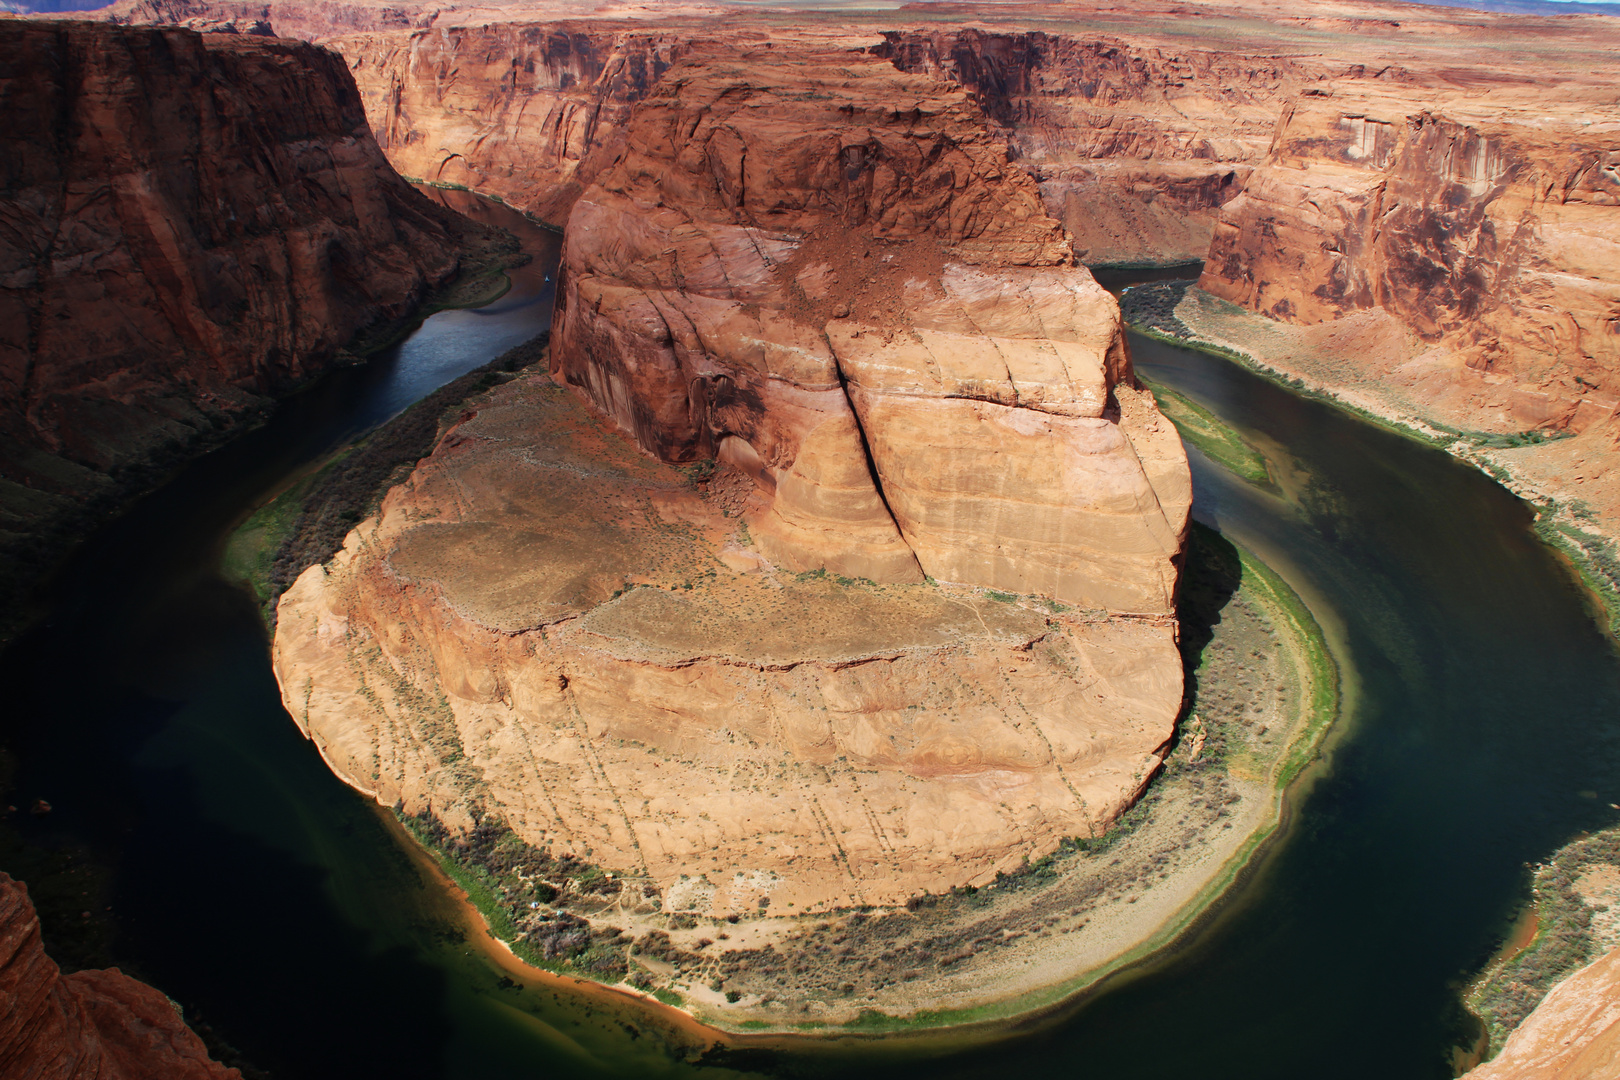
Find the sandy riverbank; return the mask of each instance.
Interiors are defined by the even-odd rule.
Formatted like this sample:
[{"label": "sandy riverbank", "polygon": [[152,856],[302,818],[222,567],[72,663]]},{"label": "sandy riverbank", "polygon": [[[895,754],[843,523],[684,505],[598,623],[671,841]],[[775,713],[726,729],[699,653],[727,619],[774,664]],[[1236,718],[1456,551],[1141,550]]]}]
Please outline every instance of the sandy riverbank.
[{"label": "sandy riverbank", "polygon": [[[657,987],[657,998],[720,1034],[811,1033],[826,1035],[943,1028],[1006,1020],[1047,1009],[1173,941],[1221,896],[1282,819],[1284,792],[1312,757],[1338,709],[1338,673],[1318,626],[1291,590],[1257,561],[1201,529],[1189,572],[1183,638],[1196,693],[1181,736],[1147,795],[1106,837],[1073,841],[1057,853],[983,888],[917,899],[904,910],[866,909],[803,917],[726,920],[633,911],[616,905],[584,914],[596,929],[611,926],[636,939],[630,973]],[[485,948],[513,976],[578,981],[530,967],[491,933]],[[892,976],[856,988],[851,980],[881,964]]]},{"label": "sandy riverbank", "polygon": [[1384,312],[1375,310],[1312,326],[1282,324],[1193,288],[1187,288],[1172,313],[1190,337],[1159,334],[1175,343],[1218,353],[1431,444],[1486,472],[1538,510],[1538,533],[1569,556],[1606,612],[1610,628],[1620,628],[1620,481],[1620,420],[1615,415],[1587,419],[1576,429],[1554,432],[1523,431],[1509,408],[1515,388],[1502,377],[1476,371],[1416,339]]}]

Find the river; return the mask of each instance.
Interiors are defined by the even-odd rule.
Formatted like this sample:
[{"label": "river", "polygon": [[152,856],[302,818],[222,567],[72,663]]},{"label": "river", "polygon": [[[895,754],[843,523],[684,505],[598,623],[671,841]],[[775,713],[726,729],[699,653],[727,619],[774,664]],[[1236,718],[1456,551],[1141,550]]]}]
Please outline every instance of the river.
[{"label": "river", "polygon": [[1172,951],[1115,978],[1059,1014],[974,1046],[940,1035],[874,1044],[760,1046],[710,1065],[689,1033],[637,1005],[507,975],[463,934],[463,913],[384,814],[336,781],[281,708],[254,599],[217,572],[225,539],[253,508],[343,442],[546,326],[558,239],[503,208],[450,192],[439,197],[518,231],[537,258],[489,308],[435,314],[402,346],[362,369],[340,372],[284,403],[269,423],[196,462],[84,544],[51,590],[48,617],[0,656],[9,740],[18,754],[14,800],[49,799],[55,812],[18,823],[31,846],[82,849],[111,869],[112,952],[280,1080],[728,1075],[1143,1078],[1448,1077],[1450,1048],[1474,1037],[1457,989],[1490,954],[1522,898],[1524,869],[1582,830],[1615,823],[1620,799],[1620,658],[1590,617],[1571,573],[1533,536],[1529,511],[1495,482],[1434,450],[1287,391],[1219,358],[1132,337],[1141,369],[1213,410],[1268,454],[1282,493],[1253,489],[1194,454],[1195,514],[1270,562],[1311,604],[1345,666],[1348,708],[1324,763],[1294,795],[1284,833],[1221,904]]}]

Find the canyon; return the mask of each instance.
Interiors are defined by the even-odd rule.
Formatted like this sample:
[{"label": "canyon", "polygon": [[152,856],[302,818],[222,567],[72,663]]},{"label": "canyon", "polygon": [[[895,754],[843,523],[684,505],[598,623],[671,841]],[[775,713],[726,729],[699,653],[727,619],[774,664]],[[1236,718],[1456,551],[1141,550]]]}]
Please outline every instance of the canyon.
[{"label": "canyon", "polygon": [[344,359],[357,332],[401,325],[434,287],[448,283],[481,246],[499,246],[501,239],[435,206],[398,178],[370,136],[359,96],[341,61],[314,45],[257,36],[205,36],[184,30],[0,21],[0,98],[7,114],[0,192],[0,530],[8,611],[21,602],[24,589],[58,558],[65,539],[162,474],[164,467],[263,414],[274,399]]},{"label": "canyon", "polygon": [[186,1026],[176,1006],[159,991],[115,969],[78,971],[64,976],[43,949],[39,921],[23,884],[0,871],[0,1018],[0,1073],[37,1080],[241,1080],[241,1072],[212,1061],[201,1039]]},{"label": "canyon", "polygon": [[[1525,451],[1491,457],[1527,495],[1548,506],[1578,504],[1596,549],[1614,541],[1620,510],[1608,477],[1617,457],[1617,197],[1615,104],[1601,71],[1614,44],[1612,21],[1588,16],[1551,20],[1393,5],[1314,4],[1308,14],[1243,0],[1167,10],[1150,3],[1118,4],[1083,21],[1066,11],[1008,5],[987,13],[938,4],[912,5],[901,19],[853,16],[835,24],[780,15],[743,20],[679,12],[655,21],[606,6],[595,20],[539,21],[526,9],[435,14],[433,28],[352,33],[334,23],[324,40],[348,58],[386,151],[407,175],[483,189],[560,226],[588,182],[620,156],[627,117],[666,67],[702,40],[858,50],[965,87],[1087,263],[1206,261],[1199,289],[1298,332],[1270,352],[1264,329],[1235,334],[1238,351],[1397,422],[1484,439],[1539,433]],[[1303,371],[1290,354],[1324,344],[1347,359],[1322,372]]]},{"label": "canyon", "polygon": [[[783,485],[775,470],[804,452],[748,393],[725,337],[744,336],[776,391],[796,384],[759,344],[758,296],[770,294],[767,216],[791,220],[794,195],[772,205],[758,193],[768,183],[794,190],[793,147],[778,143],[763,171],[737,146],[706,144],[701,159],[715,176],[704,214],[761,231],[721,242],[712,223],[687,216],[625,243],[624,208],[665,210],[645,182],[672,164],[634,146],[636,110],[707,36],[744,51],[796,37],[804,50],[835,46],[964,87],[1086,263],[1203,260],[1195,308],[1208,313],[1225,300],[1257,318],[1187,318],[1193,332],[1394,422],[1455,435],[1454,454],[1506,436],[1520,443],[1486,458],[1516,489],[1569,519],[1578,553],[1600,561],[1620,527],[1615,327],[1620,327],[1615,101],[1600,71],[1615,34],[1606,21],[1575,18],[1531,26],[1508,17],[1375,5],[1317,5],[1305,14],[1266,5],[1209,4],[1173,11],[1127,4],[1093,16],[1094,29],[1036,10],[972,11],[976,26],[949,25],[969,13],[943,5],[916,5],[920,29],[895,29],[878,20],[793,28],[728,24],[489,23],[338,37],[390,155],[408,174],[488,191],[559,225],[571,219],[570,261],[589,275],[567,282],[552,373],[581,388],[645,448],[673,462],[714,454],[771,489],[771,511],[757,521],[758,552],[792,570],[817,566],[899,583],[913,572],[860,475],[793,469]],[[893,319],[869,287],[835,295],[812,277],[794,304],[822,324],[856,422],[838,433],[866,441],[874,481],[922,572],[935,576],[884,480],[882,417],[836,323]],[[692,311],[694,250],[721,266],[718,295],[744,317]],[[890,338],[879,370],[913,380],[928,347],[899,357]],[[1012,587],[952,556],[953,580]]]},{"label": "canyon", "polygon": [[[275,664],[287,707],[341,777],[384,803],[464,831],[498,818],[530,846],[577,852],[608,870],[635,908],[728,916],[882,905],[990,881],[1078,836],[1097,837],[1137,798],[1168,752],[1183,694],[1173,621],[1191,491],[1179,439],[1135,381],[1117,307],[1078,263],[1204,262],[1177,315],[1185,331],[1469,454],[1483,446],[1511,484],[1580,527],[1585,555],[1610,551],[1619,526],[1620,118],[1606,71],[1617,42],[1610,21],[1583,16],[1547,21],[1390,5],[1219,3],[1169,7],[1142,2],[1092,12],[917,5],[897,14],[808,21],[780,13],[500,7],[417,9],[305,4],[123,6],[112,16],[249,32],[196,39],[206,51],[260,57],[299,47],[262,39],[266,27],[327,43],[349,66],[354,95],[333,106],[356,134],[353,173],[379,177],[396,248],[358,278],[394,283],[346,309],[398,314],[448,274],[451,249],[389,172],[484,191],[568,231],[548,372],[530,371],[447,420],[437,447],[324,566],[311,567],[281,601]],[[1554,993],[1507,1054],[1588,1022],[1603,962]],[[214,394],[265,393],[286,363],[231,358]],[[360,322],[276,355],[327,356]],[[50,454],[106,473],[102,460],[52,446]],[[154,414],[144,388],[117,399]],[[58,402],[95,399],[77,382]]]}]

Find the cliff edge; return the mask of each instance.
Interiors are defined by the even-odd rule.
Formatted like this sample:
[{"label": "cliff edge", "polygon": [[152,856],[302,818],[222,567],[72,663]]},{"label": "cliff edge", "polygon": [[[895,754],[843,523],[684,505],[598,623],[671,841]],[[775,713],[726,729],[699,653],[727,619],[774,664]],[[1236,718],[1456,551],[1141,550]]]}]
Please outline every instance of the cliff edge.
[{"label": "cliff edge", "polygon": [[605,869],[626,919],[658,909],[728,916],[898,904],[917,894],[991,880],[1075,836],[1098,836],[1140,793],[1166,754],[1183,693],[1173,614],[1191,485],[1179,437],[1134,383],[1116,304],[1074,260],[1064,233],[961,88],[853,51],[783,55],[766,49],[686,56],[634,107],[619,155],[573,205],[561,269],[549,371],[525,374],[450,417],[436,449],[327,565],[309,568],[279,603],[274,662],[287,707],[342,777],[406,814],[465,832],[499,821],[530,847],[589,859]]},{"label": "cliff edge", "polygon": [[43,948],[39,921],[24,885],[0,871],[0,1075],[31,1080],[241,1080],[240,1072],[211,1060],[200,1038],[186,1026],[172,1002],[157,990],[114,969],[80,971],[63,977]]},{"label": "cliff edge", "polygon": [[459,244],[475,227],[432,205],[396,175],[370,135],[359,95],[340,58],[311,44],[260,37],[85,23],[0,20],[0,109],[8,119],[0,138],[0,545],[21,579],[49,564],[89,510],[105,509],[160,474],[152,471],[266,408],[271,398],[326,370],[358,330],[407,315],[429,289],[457,273]]}]

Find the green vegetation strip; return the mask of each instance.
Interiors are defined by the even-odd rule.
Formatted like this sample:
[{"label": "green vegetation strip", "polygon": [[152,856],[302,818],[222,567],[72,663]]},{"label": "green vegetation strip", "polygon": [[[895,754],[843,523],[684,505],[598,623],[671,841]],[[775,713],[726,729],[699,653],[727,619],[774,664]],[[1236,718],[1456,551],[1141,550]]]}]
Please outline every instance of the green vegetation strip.
[{"label": "green vegetation strip", "polygon": [[1620,828],[1612,828],[1575,841],[1560,849],[1550,861],[1534,870],[1532,886],[1537,932],[1526,948],[1492,963],[1470,988],[1465,998],[1471,1010],[1484,1022],[1489,1039],[1488,1059],[1500,1051],[1508,1036],[1559,981],[1593,961],[1605,950],[1592,934],[1593,909],[1576,890],[1576,882],[1589,867],[1620,867]]},{"label": "green vegetation strip", "polygon": [[1535,525],[1537,534],[1569,559],[1594,601],[1595,614],[1613,636],[1620,638],[1620,552],[1613,541],[1582,526],[1593,521],[1594,516],[1585,502],[1576,501],[1566,505],[1554,504],[1539,509]]},{"label": "green vegetation strip", "polygon": [[[1510,449],[1535,445],[1570,437],[1571,431],[1496,433],[1463,430],[1425,419],[1427,431],[1383,417],[1307,385],[1302,378],[1286,376],[1249,354],[1200,340],[1157,298],[1140,300],[1133,308],[1129,298],[1140,291],[1163,286],[1192,284],[1176,282],[1134,287],[1121,298],[1121,308],[1132,331],[1153,340],[1225,359],[1245,367],[1256,375],[1304,397],[1324,403],[1382,429],[1444,451],[1484,471],[1511,491],[1514,478],[1510,472],[1495,462],[1471,455],[1470,450]],[[1537,535],[1568,558],[1596,604],[1598,621],[1614,636],[1620,637],[1620,552],[1613,541],[1580,525],[1594,519],[1582,502],[1566,507],[1554,502],[1537,506]],[[1182,424],[1161,399],[1159,404],[1187,440],[1211,457],[1216,456],[1200,441],[1205,436]],[[1142,378],[1159,400],[1160,389]]]},{"label": "green vegetation strip", "polygon": [[[567,910],[572,905],[596,911],[617,896],[626,883],[574,855],[553,856],[549,850],[528,845],[497,818],[481,818],[467,834],[453,834],[429,812],[411,816],[396,806],[395,815],[412,837],[430,854],[484,918],[493,934],[531,967],[612,984],[627,980],[648,990],[653,986],[642,968],[631,973],[631,938],[617,927],[593,927],[589,921]],[[660,943],[647,943],[656,952]]]},{"label": "green vegetation strip", "polygon": [[388,489],[405,479],[420,459],[431,453],[445,425],[468,398],[509,379],[516,372],[541,360],[550,335],[543,334],[506,352],[489,363],[445,384],[363,439],[344,448],[250,516],[228,541],[224,562],[226,575],[251,586],[263,606],[267,621],[273,625],[275,601],[307,567],[327,562],[340,549],[350,529],[376,511]]},{"label": "green vegetation strip", "polygon": [[[919,1011],[902,1017],[868,1009],[844,1025],[844,1031],[880,1033],[968,1026],[1016,1019],[1060,1006],[1114,974],[1148,959],[1178,939],[1232,884],[1276,830],[1286,789],[1316,756],[1322,740],[1338,716],[1340,695],[1339,671],[1318,623],[1292,588],[1255,555],[1239,547],[1214,530],[1195,524],[1189,541],[1188,564],[1189,587],[1198,587],[1197,578],[1236,580],[1249,601],[1266,612],[1275,627],[1293,637],[1310,678],[1310,686],[1300,688],[1302,714],[1286,748],[1272,767],[1273,812],[1267,825],[1254,831],[1199,893],[1149,939],[1103,965],[1058,984],[1012,998],[964,1009]],[[1165,778],[1175,769],[1220,769],[1229,755],[1221,733],[1212,727],[1198,763],[1171,754],[1164,771],[1142,798],[1099,839],[1070,838],[1059,851],[1010,874],[999,874],[995,883],[981,890],[955,890],[983,902],[993,890],[1036,887],[1063,871],[1062,862],[1075,856],[1093,857],[1109,850],[1160,811]],[[1194,673],[1203,666],[1201,657],[1188,656],[1188,666]]]},{"label": "green vegetation strip", "polygon": [[1139,375],[1139,380],[1150,389],[1161,411],[1174,425],[1185,441],[1236,475],[1253,484],[1269,486],[1272,482],[1265,457],[1236,430],[1222,421],[1214,414],[1183,394]]}]

